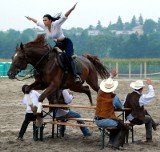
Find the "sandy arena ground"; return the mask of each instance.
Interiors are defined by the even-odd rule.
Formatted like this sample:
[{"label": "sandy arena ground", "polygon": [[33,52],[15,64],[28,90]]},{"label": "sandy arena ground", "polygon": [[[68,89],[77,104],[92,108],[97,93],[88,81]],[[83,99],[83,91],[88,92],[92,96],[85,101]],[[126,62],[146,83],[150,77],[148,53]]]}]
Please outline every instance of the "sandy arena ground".
[{"label": "sandy arena ground", "polygon": [[[21,103],[23,96],[21,90],[21,86],[25,83],[30,84],[33,80],[18,81],[16,80],[10,80],[7,78],[0,78],[0,104],[1,102],[0,111],[0,152],[60,152],[64,151],[69,152],[85,152],[102,151],[100,152],[106,151],[110,152],[114,150],[106,147],[104,150],[100,150],[100,132],[96,129],[91,130],[92,132],[92,136],[84,138],[79,128],[68,127],[65,133],[65,137],[61,138],[51,138],[51,125],[48,124],[44,130],[44,141],[42,142],[40,141],[34,142],[32,137],[32,124],[30,124],[24,137],[24,141],[17,141],[16,138],[24,118],[25,110],[25,106]],[[135,127],[135,143],[131,143],[131,138],[129,138],[129,144],[125,144],[123,151],[130,152],[140,152],[138,151],[144,152],[148,152],[152,151],[156,152],[160,151],[160,127],[155,131],[153,131],[153,143],[145,143],[145,132],[144,125]],[[155,99],[146,107],[155,120],[159,122],[160,120],[159,116],[160,100],[160,81],[153,81],[153,85],[155,89],[156,95]],[[119,86],[116,92],[122,100],[127,92],[131,92],[133,90],[129,86],[131,80],[120,79],[119,82]],[[73,104],[90,105],[86,94],[74,93],[75,98]],[[90,118],[94,118],[94,110],[73,109],[81,113],[82,116]],[[96,99],[96,93],[91,89],[94,103]],[[47,104],[47,99],[43,102]],[[145,88],[144,92],[148,91]],[[106,138],[106,142],[109,140]]]}]

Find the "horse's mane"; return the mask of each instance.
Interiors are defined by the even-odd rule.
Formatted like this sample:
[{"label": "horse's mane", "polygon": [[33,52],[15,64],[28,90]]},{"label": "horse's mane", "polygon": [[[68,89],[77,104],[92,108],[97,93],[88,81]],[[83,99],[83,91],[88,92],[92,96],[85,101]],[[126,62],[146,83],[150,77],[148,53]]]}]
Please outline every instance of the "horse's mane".
[{"label": "horse's mane", "polygon": [[44,34],[40,34],[35,38],[36,39],[31,42],[26,43],[25,46],[26,48],[33,47],[46,48],[48,47],[48,45],[45,39],[45,35]]}]

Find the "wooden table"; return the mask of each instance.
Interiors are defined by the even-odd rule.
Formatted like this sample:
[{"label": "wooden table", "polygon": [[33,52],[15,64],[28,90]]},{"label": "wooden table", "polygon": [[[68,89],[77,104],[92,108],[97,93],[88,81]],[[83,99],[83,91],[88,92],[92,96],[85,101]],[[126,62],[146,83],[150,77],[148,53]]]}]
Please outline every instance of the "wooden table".
[{"label": "wooden table", "polygon": [[[51,117],[54,123],[57,120],[55,120],[56,116],[55,118],[56,114],[56,109],[59,108],[74,108],[72,109],[77,108],[87,109],[91,109],[95,110],[96,108],[96,106],[90,106],[74,105],[58,104],[43,104],[43,108],[45,109],[49,108],[49,110],[47,113],[44,109],[43,112],[45,113],[44,116],[45,118],[47,115],[51,116]],[[124,108],[120,109],[115,109],[115,112],[121,112],[121,114],[117,116],[119,117],[123,116],[122,117],[123,122],[125,122],[125,113],[126,111],[130,111],[132,109],[128,108]],[[104,132],[105,132],[104,130],[106,129],[103,129],[103,134],[101,135],[102,139],[102,146],[101,146],[103,150],[104,146],[104,136],[105,138]],[[55,126],[53,122],[52,125],[52,138],[54,138],[54,132]],[[133,131],[132,133],[132,141],[133,139]],[[127,140],[128,142],[128,137]],[[83,117],[82,119],[84,119]],[[94,118],[93,119],[94,121]],[[57,125],[57,122],[56,123]]]},{"label": "wooden table", "polygon": [[[51,116],[53,121],[55,120],[56,111],[54,111],[58,108],[75,108],[90,109],[96,109],[96,106],[90,106],[74,105],[58,104],[43,104],[43,108],[52,108],[51,112],[50,110],[47,112],[43,110],[44,114],[45,113],[43,117],[46,117],[47,115]],[[125,121],[125,113],[126,111],[130,111],[132,109],[130,108],[124,108],[120,109],[115,109],[115,112],[122,112],[118,117],[122,116],[122,119],[124,123]],[[52,136],[54,139],[54,123],[52,126]]]}]

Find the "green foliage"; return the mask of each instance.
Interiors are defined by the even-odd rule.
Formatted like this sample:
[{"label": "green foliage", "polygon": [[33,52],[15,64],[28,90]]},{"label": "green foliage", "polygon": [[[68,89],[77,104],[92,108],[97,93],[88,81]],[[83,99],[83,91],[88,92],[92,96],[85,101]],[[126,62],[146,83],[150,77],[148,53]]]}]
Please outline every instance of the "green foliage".
[{"label": "green foliage", "polygon": [[[130,23],[129,22],[123,23],[121,17],[119,16],[116,24],[111,24],[107,27],[102,27],[100,20],[95,27],[91,25],[86,29],[80,28],[72,28],[68,30],[64,30],[64,34],[68,37],[73,41],[74,49],[76,54],[79,55],[88,53],[99,57],[100,58],[122,58],[120,59],[127,58],[156,58],[160,57],[160,21],[159,19],[157,23],[151,19],[143,21],[143,18],[140,14],[138,21],[134,15]],[[0,31],[0,58],[10,59],[12,56],[17,45],[17,44],[30,42],[35,38],[37,34],[34,29],[27,29],[21,32],[11,29],[5,32]],[[143,26],[144,31],[144,35],[139,35],[135,33],[133,34],[125,34],[117,35],[112,31],[124,31],[129,30],[138,25]],[[98,32],[94,35],[90,35],[89,32]],[[52,46],[56,45],[51,41]]]},{"label": "green foliage", "polygon": [[156,31],[156,25],[157,27],[156,22],[152,21],[154,20],[149,19],[147,20],[146,20],[143,26],[144,33],[149,34],[150,34]]},{"label": "green foliage", "polygon": [[0,58],[8,59],[11,58],[17,45],[21,43],[21,42],[25,43],[34,39],[36,34],[34,30],[30,29],[28,29],[24,30],[21,34],[20,32],[13,29],[11,29],[5,32],[0,31]]}]

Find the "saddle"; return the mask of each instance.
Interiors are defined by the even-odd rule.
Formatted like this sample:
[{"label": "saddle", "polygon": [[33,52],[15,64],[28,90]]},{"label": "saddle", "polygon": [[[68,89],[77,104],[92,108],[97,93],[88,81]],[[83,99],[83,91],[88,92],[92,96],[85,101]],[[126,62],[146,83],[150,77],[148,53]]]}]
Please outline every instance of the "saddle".
[{"label": "saddle", "polygon": [[[69,64],[70,60],[69,62],[65,52],[63,51],[58,51],[57,55],[57,59],[58,63],[63,70],[66,71],[71,71],[70,62]],[[80,62],[78,61],[77,60],[75,55],[72,56],[73,61],[75,64],[77,72],[77,74],[81,75],[82,71],[82,66]]]}]

